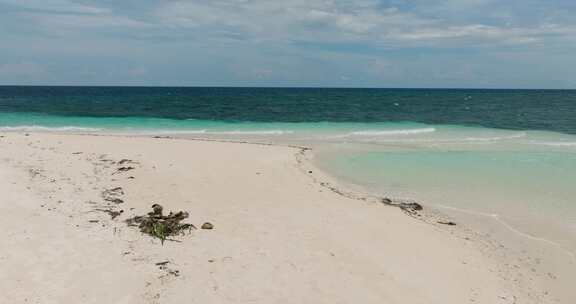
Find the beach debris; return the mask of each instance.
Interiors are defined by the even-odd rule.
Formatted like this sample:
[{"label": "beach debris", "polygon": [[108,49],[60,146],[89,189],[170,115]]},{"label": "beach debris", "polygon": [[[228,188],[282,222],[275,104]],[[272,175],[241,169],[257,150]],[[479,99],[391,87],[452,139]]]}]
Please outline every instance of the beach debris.
[{"label": "beach debris", "polygon": [[164,208],[160,205],[158,204],[154,204],[150,207],[152,207],[153,211],[148,213],[149,216],[156,217],[162,217],[163,209]]},{"label": "beach debris", "polygon": [[417,211],[419,211],[423,210],[423,206],[415,202],[396,202],[388,198],[383,198],[382,197],[381,202],[386,205],[397,207],[409,214],[413,215],[417,213]]},{"label": "beach debris", "polygon": [[414,212],[423,210],[423,208],[420,204],[413,202],[409,203],[400,203],[399,207],[403,210],[409,212]]},{"label": "beach debris", "polygon": [[124,167],[120,167],[112,174],[118,174],[124,172],[131,171],[129,170],[134,170],[135,168],[136,167],[128,166],[122,166]]},{"label": "beach debris", "polygon": [[180,235],[186,232],[197,228],[192,224],[180,223],[190,215],[187,212],[181,211],[175,213],[171,212],[167,215],[163,215],[163,207],[158,204],[153,204],[151,208],[153,211],[148,213],[147,216],[136,216],[125,221],[130,226],[137,226],[143,234],[147,234],[153,237],[160,239],[162,243],[170,236]]},{"label": "beach debris", "polygon": [[119,187],[114,188],[105,190],[102,192],[102,196],[119,196],[124,195],[124,193],[123,188]]},{"label": "beach debris", "polygon": [[107,157],[109,156],[105,154],[101,154],[98,158],[101,162],[114,163],[114,160]]},{"label": "beach debris", "polygon": [[111,210],[103,209],[95,209],[95,210],[103,212],[109,214],[112,220],[113,220],[122,214],[123,214],[124,210],[115,211]]},{"label": "beach debris", "polygon": [[136,164],[139,163],[130,159],[123,159],[117,162],[118,165],[132,164]]},{"label": "beach debris", "polygon": [[119,198],[105,198],[105,202],[106,201],[116,204],[120,204],[124,203],[124,200],[123,200]]},{"label": "beach debris", "polygon": [[161,278],[167,276],[172,276],[177,277],[180,275],[180,271],[175,269],[173,269],[168,265],[172,263],[169,261],[165,261],[161,262],[155,263],[156,266],[159,266],[159,269],[163,271],[165,271],[165,275],[161,276]]},{"label": "beach debris", "polygon": [[453,226],[458,225],[454,222],[450,221],[437,221],[438,224],[449,225],[449,226]]},{"label": "beach debris", "polygon": [[42,170],[40,169],[35,168],[32,168],[28,169],[28,172],[31,177],[34,178],[38,176],[42,176]]},{"label": "beach debris", "polygon": [[120,187],[104,190],[101,194],[102,197],[105,201],[117,204],[121,204],[125,202],[117,196],[119,196],[125,195],[124,194],[124,190]]},{"label": "beach debris", "polygon": [[214,228],[213,224],[212,224],[208,222],[204,223],[201,227],[201,229],[210,230],[214,229]]},{"label": "beach debris", "polygon": [[180,276],[180,272],[179,270],[171,269],[166,266],[159,266],[160,270],[162,270],[166,272],[167,273],[159,278],[163,278],[169,276],[179,277]]},{"label": "beach debris", "polygon": [[393,203],[391,199],[387,198],[382,198],[381,201],[384,204],[388,205],[392,205]]}]

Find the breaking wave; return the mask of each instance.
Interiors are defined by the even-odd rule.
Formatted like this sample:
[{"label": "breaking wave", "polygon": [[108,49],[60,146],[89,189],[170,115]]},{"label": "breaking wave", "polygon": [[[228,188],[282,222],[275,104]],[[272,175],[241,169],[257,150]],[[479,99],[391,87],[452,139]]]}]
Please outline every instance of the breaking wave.
[{"label": "breaking wave", "polygon": [[417,134],[432,133],[436,132],[436,128],[421,128],[417,129],[407,129],[385,130],[365,130],[352,132],[346,135],[351,136],[376,136],[399,135],[410,135]]},{"label": "breaking wave", "polygon": [[535,141],[531,142],[534,144],[541,145],[559,147],[576,147],[576,142],[533,142]]},{"label": "breaking wave", "polygon": [[521,132],[516,134],[505,136],[483,137],[467,137],[463,140],[468,141],[497,141],[501,140],[514,139],[524,138],[528,135],[527,134],[526,132]]},{"label": "breaking wave", "polygon": [[44,132],[96,132],[104,130],[99,128],[78,127],[74,126],[52,127],[41,126],[31,125],[27,126],[26,125],[22,126],[8,126],[0,127],[0,131],[22,131],[33,132],[37,131]]},{"label": "breaking wave", "polygon": [[138,133],[151,134],[155,134],[178,135],[224,135],[278,135],[293,134],[295,131],[287,130],[264,130],[244,131],[240,130],[224,131],[212,131],[205,129],[200,130],[164,130],[142,131]]}]

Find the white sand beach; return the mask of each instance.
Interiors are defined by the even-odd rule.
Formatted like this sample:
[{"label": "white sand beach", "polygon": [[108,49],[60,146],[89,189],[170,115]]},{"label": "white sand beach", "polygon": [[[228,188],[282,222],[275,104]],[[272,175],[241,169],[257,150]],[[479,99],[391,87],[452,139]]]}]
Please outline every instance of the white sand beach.
[{"label": "white sand beach", "polygon": [[[547,274],[531,271],[532,261],[513,259],[500,244],[487,240],[464,227],[439,224],[426,211],[414,216],[372,199],[356,199],[331,191],[338,184],[307,161],[314,153],[296,147],[160,138],[10,133],[0,133],[0,211],[3,216],[0,226],[3,236],[0,246],[0,290],[2,303],[347,303],[557,303],[556,296],[549,293],[540,282]],[[199,228],[205,222],[213,223],[213,230],[197,229],[188,234],[172,238],[163,243],[125,224],[125,219],[148,213],[154,203],[163,205],[165,211],[187,211],[191,216],[185,221]],[[122,187],[121,203],[105,202],[102,191]],[[115,219],[102,210],[124,212]]]}]

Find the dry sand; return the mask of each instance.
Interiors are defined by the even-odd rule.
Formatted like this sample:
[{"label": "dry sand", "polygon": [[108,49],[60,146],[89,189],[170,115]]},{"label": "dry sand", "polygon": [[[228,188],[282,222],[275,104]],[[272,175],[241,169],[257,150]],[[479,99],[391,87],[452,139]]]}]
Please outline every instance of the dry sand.
[{"label": "dry sand", "polygon": [[[436,224],[433,215],[411,216],[397,208],[386,206],[375,200],[350,198],[329,189],[336,184],[309,164],[310,152],[292,147],[158,138],[4,133],[0,139],[0,228],[3,238],[0,244],[0,291],[3,303],[348,303],[555,303],[554,298],[539,286],[540,274],[530,272],[529,262],[505,263],[502,247],[461,227]],[[214,230],[196,230],[163,243],[123,223],[128,217],[148,213],[153,203],[162,204],[167,210],[190,212],[189,222],[199,227],[204,221],[213,223]],[[122,204],[104,202],[101,191],[122,186]],[[106,213],[95,209],[108,209],[125,212],[114,220]],[[116,171],[122,166],[135,168],[125,172]],[[119,164],[124,158],[135,162]],[[155,264],[168,261],[163,267]]]}]

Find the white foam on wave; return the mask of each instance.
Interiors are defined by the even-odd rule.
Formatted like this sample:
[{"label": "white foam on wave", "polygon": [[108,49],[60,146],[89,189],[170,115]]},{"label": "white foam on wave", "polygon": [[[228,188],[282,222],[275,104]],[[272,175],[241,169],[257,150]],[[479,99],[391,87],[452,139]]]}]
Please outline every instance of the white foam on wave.
[{"label": "white foam on wave", "polygon": [[155,130],[149,129],[150,130],[133,128],[117,129],[110,129],[94,128],[73,126],[51,127],[32,125],[23,125],[21,126],[8,126],[0,127],[0,131],[27,132],[93,132],[108,131],[113,133],[151,135],[255,135],[253,136],[262,135],[277,135],[292,134],[295,132],[291,130],[241,130],[219,131],[210,131],[207,129],[180,129],[176,130],[162,129]]},{"label": "white foam on wave", "polygon": [[558,147],[576,147],[576,142],[542,142],[532,141],[531,143],[539,145],[553,146]]},{"label": "white foam on wave", "polygon": [[95,132],[100,131],[103,129],[95,128],[79,127],[73,126],[51,127],[40,126],[32,125],[25,125],[23,126],[8,126],[0,127],[0,131],[24,131],[33,132],[37,131],[42,132]]},{"label": "white foam on wave", "polygon": [[513,139],[523,138],[527,136],[526,132],[521,132],[516,134],[505,136],[483,137],[467,137],[463,139],[466,141],[495,141]]},{"label": "white foam on wave", "polygon": [[[356,137],[352,139],[357,142],[368,143],[419,143],[442,144],[456,144],[460,143],[471,144],[492,144],[497,142],[524,138],[529,135],[525,132],[520,132],[508,135],[500,136],[471,136],[465,137],[459,134],[443,134],[436,132],[436,128],[423,128],[419,129],[380,130],[367,130],[354,132],[345,134],[325,137],[331,139],[339,139]],[[424,137],[410,136],[414,135],[435,133],[440,135],[434,137],[428,136]]]},{"label": "white foam on wave", "polygon": [[219,131],[207,132],[207,134],[226,135],[276,135],[293,134],[294,132],[295,131],[287,130],[272,130],[250,131],[245,131],[235,130],[233,131]]},{"label": "white foam on wave", "polygon": [[206,130],[131,130],[126,132],[130,133],[134,133],[152,135],[180,135],[180,134],[184,135],[191,134],[189,135],[196,134],[204,134],[208,131]]},{"label": "white foam on wave", "polygon": [[293,134],[295,131],[287,130],[262,130],[244,131],[240,130],[222,131],[210,131],[206,129],[200,130],[164,130],[144,131],[140,133],[153,134],[178,135],[187,135],[185,134],[194,135],[254,135],[276,135]]},{"label": "white foam on wave", "polygon": [[349,136],[377,136],[398,135],[406,135],[421,134],[437,132],[435,128],[420,128],[418,129],[405,129],[383,130],[365,130],[352,132],[346,135]]}]

